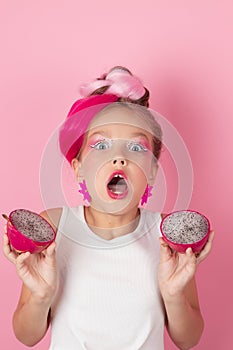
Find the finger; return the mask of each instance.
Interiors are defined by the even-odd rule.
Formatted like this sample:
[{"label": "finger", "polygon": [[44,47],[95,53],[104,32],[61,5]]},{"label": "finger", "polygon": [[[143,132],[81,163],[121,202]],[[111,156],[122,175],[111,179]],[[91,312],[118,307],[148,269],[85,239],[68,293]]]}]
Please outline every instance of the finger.
[{"label": "finger", "polygon": [[7,233],[7,225],[5,223],[4,228],[4,233]]},{"label": "finger", "polygon": [[215,232],[212,230],[211,229],[210,234],[208,240],[209,241],[212,243],[214,239]]},{"label": "finger", "polygon": [[29,257],[31,255],[30,252],[24,252],[26,253],[22,253],[19,255],[18,256],[16,260],[16,266],[18,270],[20,270],[25,267],[25,262]]},{"label": "finger", "polygon": [[193,252],[191,247],[190,247],[186,249],[185,255],[187,259],[187,262],[188,270],[193,273],[195,272],[197,265],[197,259],[194,252]]},{"label": "finger", "polygon": [[56,261],[55,257],[56,255],[56,244],[54,241],[47,249],[43,251],[43,253],[45,258],[48,263],[54,266]]},{"label": "finger", "polygon": [[214,236],[214,231],[211,231],[207,242],[204,247],[202,251],[201,252],[200,256],[205,255],[205,256],[208,255],[212,247]]},{"label": "finger", "polygon": [[54,241],[53,244],[52,242],[44,252],[45,255],[49,257],[51,257],[55,254],[56,244]]},{"label": "finger", "polygon": [[166,243],[162,237],[159,238],[160,242],[160,260],[161,262],[166,261],[170,259],[172,254],[172,251],[168,244]]},{"label": "finger", "polygon": [[177,253],[179,258],[179,261],[184,265],[191,263],[196,263],[196,258],[195,254],[192,249],[193,248],[189,247],[183,252],[179,252]]},{"label": "finger", "polygon": [[8,246],[9,244],[9,239],[6,233],[4,233],[3,238],[3,246]]},{"label": "finger", "polygon": [[5,233],[3,236],[3,250],[4,254],[6,257],[10,254],[11,250],[10,248],[9,241],[7,234]]},{"label": "finger", "polygon": [[180,272],[180,279],[182,280],[182,284],[185,286],[195,274],[197,267],[197,261],[194,252],[193,252],[191,247],[188,247],[184,253],[178,253],[179,261],[178,259],[179,262],[177,266],[177,272]]},{"label": "finger", "polygon": [[211,250],[213,242],[214,236],[214,231],[211,231],[207,242],[203,249],[200,253],[197,259],[198,264],[206,258],[209,254]]},{"label": "finger", "polygon": [[12,251],[9,241],[9,239],[6,233],[3,236],[3,252],[6,258],[12,262],[13,263],[17,262],[16,261],[16,259],[18,255],[13,249]]}]

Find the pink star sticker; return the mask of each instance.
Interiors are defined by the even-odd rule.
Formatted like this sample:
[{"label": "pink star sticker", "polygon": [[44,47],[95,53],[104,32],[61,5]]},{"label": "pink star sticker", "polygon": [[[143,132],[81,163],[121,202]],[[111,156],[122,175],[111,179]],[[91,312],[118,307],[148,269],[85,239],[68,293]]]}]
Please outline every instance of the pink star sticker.
[{"label": "pink star sticker", "polygon": [[89,192],[88,192],[85,180],[82,181],[84,182],[80,182],[79,185],[81,189],[78,191],[83,195],[83,199],[87,201],[88,202],[92,201],[91,200],[91,198]]},{"label": "pink star sticker", "polygon": [[153,196],[152,195],[151,190],[152,192],[153,186],[151,186],[147,185],[146,189],[141,199],[141,205],[145,204],[146,203],[147,203],[149,197]]}]

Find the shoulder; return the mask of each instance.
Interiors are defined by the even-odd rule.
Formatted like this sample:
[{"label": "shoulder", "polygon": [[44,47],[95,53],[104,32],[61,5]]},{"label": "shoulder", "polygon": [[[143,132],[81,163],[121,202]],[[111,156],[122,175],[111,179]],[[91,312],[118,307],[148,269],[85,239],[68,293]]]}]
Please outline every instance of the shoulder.
[{"label": "shoulder", "polygon": [[156,212],[142,208],[141,211],[142,214],[153,218],[156,217],[160,218],[161,219],[165,218],[168,214],[164,213]]},{"label": "shoulder", "polygon": [[43,218],[49,222],[55,231],[57,231],[57,230],[61,216],[63,208],[53,208],[49,209],[45,209],[47,210],[41,212],[40,214]]}]

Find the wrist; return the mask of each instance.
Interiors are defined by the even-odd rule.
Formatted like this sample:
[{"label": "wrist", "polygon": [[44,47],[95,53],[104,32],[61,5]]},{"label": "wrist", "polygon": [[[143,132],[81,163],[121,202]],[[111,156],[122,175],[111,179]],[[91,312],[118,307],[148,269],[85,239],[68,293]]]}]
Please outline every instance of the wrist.
[{"label": "wrist", "polygon": [[47,306],[51,307],[49,306],[51,305],[55,294],[55,289],[53,293],[49,292],[51,293],[42,292],[44,293],[31,293],[29,300],[29,303],[36,305],[45,306],[45,307]]},{"label": "wrist", "polygon": [[182,304],[186,302],[186,297],[184,292],[182,291],[174,291],[164,290],[166,291],[161,291],[161,294],[164,302],[167,303],[171,303]]}]

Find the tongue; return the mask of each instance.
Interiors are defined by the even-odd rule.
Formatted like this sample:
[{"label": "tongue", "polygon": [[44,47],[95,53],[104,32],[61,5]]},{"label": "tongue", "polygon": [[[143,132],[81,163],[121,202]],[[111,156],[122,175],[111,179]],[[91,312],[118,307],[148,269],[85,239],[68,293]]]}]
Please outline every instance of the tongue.
[{"label": "tongue", "polygon": [[108,188],[112,193],[117,194],[123,194],[127,189],[127,185],[124,179],[122,178],[115,177],[109,182],[108,187]]}]

